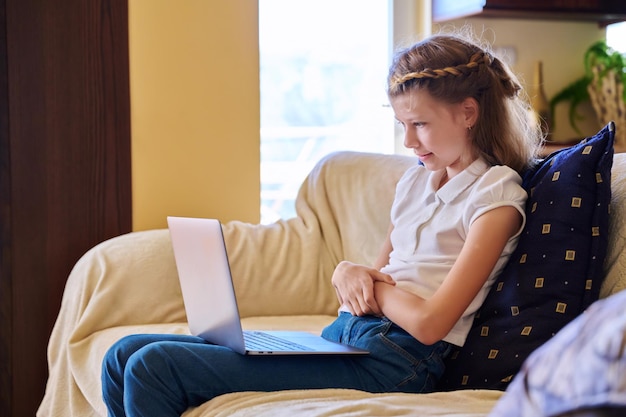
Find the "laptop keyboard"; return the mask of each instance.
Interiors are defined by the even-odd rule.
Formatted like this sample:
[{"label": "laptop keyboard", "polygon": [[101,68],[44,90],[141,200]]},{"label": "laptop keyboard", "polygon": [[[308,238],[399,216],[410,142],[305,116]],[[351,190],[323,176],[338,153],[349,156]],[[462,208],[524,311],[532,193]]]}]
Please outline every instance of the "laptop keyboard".
[{"label": "laptop keyboard", "polygon": [[245,345],[247,350],[256,351],[311,351],[314,349],[275,336],[267,333],[255,331],[245,331],[244,334]]}]

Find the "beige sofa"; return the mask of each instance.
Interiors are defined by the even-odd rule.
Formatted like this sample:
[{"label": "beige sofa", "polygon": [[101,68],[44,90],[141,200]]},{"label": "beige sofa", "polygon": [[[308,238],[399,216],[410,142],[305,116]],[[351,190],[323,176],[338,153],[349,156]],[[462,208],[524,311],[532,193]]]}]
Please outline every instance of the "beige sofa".
[{"label": "beige sofa", "polygon": [[[254,225],[237,222],[226,223],[224,229],[245,328],[278,329],[300,329],[317,332],[334,318],[338,306],[330,280],[333,268],[342,259],[369,264],[373,261],[388,226],[388,214],[396,182],[408,166],[417,162],[411,157],[342,152],[328,156],[319,163],[303,184],[297,199],[298,217],[269,225]],[[100,392],[100,363],[105,352],[114,341],[127,334],[149,332],[187,333],[186,321],[168,230],[154,230],[130,233],[99,244],[83,256],[69,276],[60,313],[49,344],[48,353],[50,375],[45,396],[37,416],[89,417],[106,415]],[[503,393],[499,390],[465,390],[427,394],[371,394],[350,390],[329,389],[267,393],[238,393],[221,396],[186,412],[184,416],[292,416],[296,415],[395,416],[486,416]],[[616,154],[614,159],[611,233],[605,268],[607,276],[602,288],[601,298],[626,288],[626,263],[624,218],[626,214],[626,154]]]}]

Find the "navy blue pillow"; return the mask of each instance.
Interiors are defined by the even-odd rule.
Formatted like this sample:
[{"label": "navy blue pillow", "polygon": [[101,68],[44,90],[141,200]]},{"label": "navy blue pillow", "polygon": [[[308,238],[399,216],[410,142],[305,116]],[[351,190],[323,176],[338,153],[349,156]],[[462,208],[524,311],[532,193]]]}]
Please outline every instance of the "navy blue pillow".
[{"label": "navy blue pillow", "polygon": [[603,277],[603,264],[607,249],[608,237],[611,169],[613,160],[614,125],[610,123],[595,135],[574,146],[554,152],[525,174],[522,185],[529,193],[526,209],[527,221],[516,249],[477,314],[464,346],[455,350],[446,361],[447,368],[440,382],[440,390],[467,389],[505,389],[530,353],[548,340],[598,298]]}]

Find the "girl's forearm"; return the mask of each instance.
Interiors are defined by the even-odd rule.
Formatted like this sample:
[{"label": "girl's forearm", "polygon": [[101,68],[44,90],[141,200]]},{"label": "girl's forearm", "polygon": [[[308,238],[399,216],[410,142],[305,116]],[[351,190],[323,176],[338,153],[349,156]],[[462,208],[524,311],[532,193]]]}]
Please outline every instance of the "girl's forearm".
[{"label": "girl's forearm", "polygon": [[422,343],[429,345],[437,342],[445,335],[438,325],[436,317],[431,317],[426,300],[416,295],[395,286],[380,282],[376,282],[374,287],[376,300],[384,316],[402,328]]}]

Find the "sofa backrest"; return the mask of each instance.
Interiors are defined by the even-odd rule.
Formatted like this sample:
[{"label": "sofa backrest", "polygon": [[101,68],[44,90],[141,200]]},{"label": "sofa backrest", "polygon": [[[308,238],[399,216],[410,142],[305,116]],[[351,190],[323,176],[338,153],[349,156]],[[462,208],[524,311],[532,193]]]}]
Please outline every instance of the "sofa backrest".
[{"label": "sofa backrest", "polygon": [[626,153],[617,153],[614,157],[612,171],[611,185],[612,195],[610,211],[610,232],[607,255],[605,261],[605,270],[606,276],[601,288],[600,297],[604,298],[610,295],[626,288]]},{"label": "sofa backrest", "polygon": [[233,221],[223,226],[242,316],[266,315],[319,314],[336,314],[338,306],[335,292],[331,284],[332,272],[339,261],[348,260],[359,263],[372,264],[383,242],[389,225],[389,213],[395,190],[395,185],[408,166],[417,163],[417,159],[409,156],[387,155],[345,151],[330,154],[317,163],[301,186],[296,201],[297,217],[280,221],[269,225],[254,225]]}]

